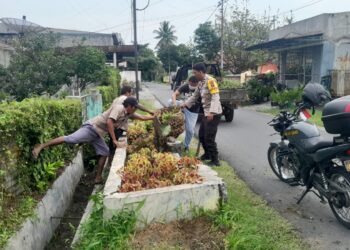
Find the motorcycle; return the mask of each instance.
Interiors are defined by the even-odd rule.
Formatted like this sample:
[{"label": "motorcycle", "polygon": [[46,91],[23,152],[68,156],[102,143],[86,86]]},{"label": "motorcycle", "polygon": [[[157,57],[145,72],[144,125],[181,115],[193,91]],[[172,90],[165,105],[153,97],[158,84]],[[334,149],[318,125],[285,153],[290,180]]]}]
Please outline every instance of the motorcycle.
[{"label": "motorcycle", "polygon": [[[294,112],[282,111],[268,123],[281,137],[279,141],[271,143],[267,153],[269,164],[274,174],[282,181],[292,186],[305,186],[305,190],[297,202],[298,205],[303,199],[307,193],[312,192],[321,199],[321,203],[328,203],[334,215],[341,224],[350,230],[350,130],[343,133],[338,129],[345,128],[340,121],[339,116],[344,118],[344,113],[325,115],[326,107],[325,107],[322,119],[326,130],[331,133],[340,135],[330,140],[322,138],[316,125],[312,124],[307,121],[311,116],[308,110],[312,109],[312,114],[314,114],[314,103],[309,100],[299,103]],[[326,111],[333,110],[341,102],[332,101]],[[350,98],[344,103],[350,103]],[[338,119],[334,123],[334,118]],[[348,117],[346,112],[345,116]]]}]

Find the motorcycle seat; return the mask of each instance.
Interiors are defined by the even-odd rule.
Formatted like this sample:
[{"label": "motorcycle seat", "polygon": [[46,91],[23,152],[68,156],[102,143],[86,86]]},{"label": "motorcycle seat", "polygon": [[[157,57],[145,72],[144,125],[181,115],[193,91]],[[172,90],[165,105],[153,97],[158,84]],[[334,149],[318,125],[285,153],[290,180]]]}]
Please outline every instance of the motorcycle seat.
[{"label": "motorcycle seat", "polygon": [[307,153],[313,153],[322,148],[330,147],[333,146],[333,140],[326,139],[322,137],[315,137],[305,140],[304,144],[304,148]]}]

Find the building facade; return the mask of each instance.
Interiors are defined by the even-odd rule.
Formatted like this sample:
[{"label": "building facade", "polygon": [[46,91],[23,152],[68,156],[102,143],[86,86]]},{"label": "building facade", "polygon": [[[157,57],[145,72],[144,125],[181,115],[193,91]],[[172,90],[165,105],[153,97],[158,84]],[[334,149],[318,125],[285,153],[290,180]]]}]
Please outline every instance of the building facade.
[{"label": "building facade", "polygon": [[316,82],[324,84],[332,91],[335,96],[350,95],[350,12],[344,12],[342,13],[323,14],[269,31],[269,41],[246,48],[252,50],[262,49],[278,53],[279,71],[279,82],[287,85],[305,84],[309,82]]}]

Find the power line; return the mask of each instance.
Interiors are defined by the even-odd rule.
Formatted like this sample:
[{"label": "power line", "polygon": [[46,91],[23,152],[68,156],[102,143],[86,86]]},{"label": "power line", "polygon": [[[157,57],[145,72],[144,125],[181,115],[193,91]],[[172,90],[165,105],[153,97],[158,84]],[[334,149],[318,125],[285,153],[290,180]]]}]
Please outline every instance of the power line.
[{"label": "power line", "polygon": [[[178,22],[173,20],[176,20],[181,21],[182,19],[186,19],[193,18],[190,20],[194,20],[193,14],[197,14],[195,15],[195,19],[196,19],[198,15],[202,15],[200,14],[209,10],[200,10],[202,11],[195,12],[191,12],[192,15],[190,16],[186,14],[187,15],[183,15],[176,17],[172,18],[168,19],[170,18],[166,19],[169,21],[176,22]],[[153,26],[159,22],[159,20],[155,21],[149,21],[148,25],[145,25],[145,27],[149,27]],[[125,28],[120,30],[117,32],[122,32],[130,30],[128,29],[130,28]],[[160,20],[163,19],[164,21],[164,18],[159,18]]]},{"label": "power line", "polygon": [[[212,8],[212,5],[195,12],[188,12],[176,15],[168,16],[164,16],[156,18],[150,19],[145,19],[144,22],[148,22],[157,21],[164,19],[169,19],[169,17],[181,17],[186,16],[190,14],[193,14],[206,11],[208,8]],[[122,26],[128,25],[132,22],[127,22],[123,23],[115,25],[102,29],[100,29],[92,32],[99,32],[111,29]]]},{"label": "power line", "polygon": [[[273,20],[274,19],[277,17],[287,14],[291,12],[295,12],[297,11],[305,8],[319,3],[320,2],[325,1],[323,0],[318,0],[316,1],[312,1],[305,5],[298,7],[294,9],[291,9],[287,11],[282,12],[272,16]],[[265,18],[261,18],[260,20],[264,19]]]},{"label": "power line", "polygon": [[211,17],[216,11],[218,9],[219,5],[217,5],[217,6],[207,19],[205,22],[209,22],[208,21]]}]

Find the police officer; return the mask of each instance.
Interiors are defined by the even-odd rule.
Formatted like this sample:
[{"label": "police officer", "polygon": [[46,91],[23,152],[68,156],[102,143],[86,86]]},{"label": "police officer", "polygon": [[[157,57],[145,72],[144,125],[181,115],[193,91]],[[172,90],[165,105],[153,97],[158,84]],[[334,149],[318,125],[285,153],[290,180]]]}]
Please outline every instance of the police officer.
[{"label": "police officer", "polygon": [[218,126],[221,118],[222,110],[220,100],[218,84],[214,78],[206,74],[206,65],[202,63],[198,63],[193,66],[193,75],[197,78],[199,82],[198,87],[194,93],[182,106],[183,107],[191,108],[196,102],[200,97],[204,113],[204,116],[201,123],[199,131],[199,139],[203,147],[205,152],[200,158],[202,160],[210,160],[209,165],[214,166],[219,166],[218,154],[217,145],[215,141]]}]

